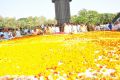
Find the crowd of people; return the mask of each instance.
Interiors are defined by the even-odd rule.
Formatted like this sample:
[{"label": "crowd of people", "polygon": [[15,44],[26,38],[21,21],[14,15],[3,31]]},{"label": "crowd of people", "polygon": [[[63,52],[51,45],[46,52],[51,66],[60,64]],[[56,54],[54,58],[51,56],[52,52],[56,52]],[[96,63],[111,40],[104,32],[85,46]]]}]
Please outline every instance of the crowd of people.
[{"label": "crowd of people", "polygon": [[116,21],[114,24],[110,22],[105,24],[101,24],[103,25],[99,24],[94,25],[86,24],[72,24],[68,23],[67,25],[65,22],[64,28],[64,32],[67,33],[78,33],[82,32],[95,31],[120,31],[120,21]]},{"label": "crowd of people", "polygon": [[[53,25],[54,24],[50,25],[45,25],[37,26],[31,29],[25,28],[17,28],[15,29],[6,27],[2,28],[0,28],[0,40],[7,40],[12,39],[17,37],[21,37],[25,35],[33,35],[48,34],[54,34],[61,33],[60,27],[56,26],[58,25]],[[102,25],[99,24],[95,25],[81,24],[65,23],[63,27],[63,33],[66,34],[75,33],[73,34],[84,32],[92,31],[96,31],[111,30],[120,31],[120,22],[118,21],[114,23],[115,24],[110,23]]]},{"label": "crowd of people", "polygon": [[9,28],[5,27],[6,28],[1,28],[0,31],[0,40],[4,40],[3,39],[5,40],[12,39],[16,37],[22,37],[20,30],[18,29]]},{"label": "crowd of people", "polygon": [[103,31],[108,30],[106,31],[110,30],[115,31],[120,31],[120,21],[117,21],[113,24],[110,22],[107,24],[102,25],[98,24],[95,26],[95,31],[100,31],[105,30]]}]

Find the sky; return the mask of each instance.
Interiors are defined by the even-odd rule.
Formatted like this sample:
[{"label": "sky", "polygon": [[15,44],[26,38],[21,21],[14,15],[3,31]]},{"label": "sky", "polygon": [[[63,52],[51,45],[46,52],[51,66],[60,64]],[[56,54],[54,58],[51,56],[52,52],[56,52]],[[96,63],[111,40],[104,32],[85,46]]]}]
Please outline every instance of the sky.
[{"label": "sky", "polygon": [[[52,3],[52,0],[0,0],[0,16],[5,17],[11,17],[20,18],[32,16],[34,17],[35,16],[39,16],[37,17],[43,16],[49,19],[54,19],[55,17],[55,12],[54,3]],[[80,10],[84,9],[91,10],[95,10],[99,12],[100,13],[115,13],[120,12],[120,6],[119,8],[120,2],[120,0],[72,0],[72,2],[70,2],[70,5],[71,15],[77,15]]]}]

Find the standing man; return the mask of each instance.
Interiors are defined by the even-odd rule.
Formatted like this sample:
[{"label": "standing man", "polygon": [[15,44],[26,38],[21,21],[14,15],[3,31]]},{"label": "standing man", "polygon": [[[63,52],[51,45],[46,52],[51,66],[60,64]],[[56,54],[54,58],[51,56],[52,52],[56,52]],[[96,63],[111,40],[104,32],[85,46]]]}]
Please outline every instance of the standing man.
[{"label": "standing man", "polygon": [[110,21],[108,25],[109,30],[112,30],[112,23]]}]

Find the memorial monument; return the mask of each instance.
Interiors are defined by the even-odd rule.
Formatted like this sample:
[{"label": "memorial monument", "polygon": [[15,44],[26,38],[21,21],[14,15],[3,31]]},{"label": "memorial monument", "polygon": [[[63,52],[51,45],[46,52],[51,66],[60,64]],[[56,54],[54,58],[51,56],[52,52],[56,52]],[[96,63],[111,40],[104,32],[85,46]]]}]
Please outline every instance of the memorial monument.
[{"label": "memorial monument", "polygon": [[69,5],[70,1],[73,1],[71,0],[52,0],[53,3],[55,3],[55,13],[58,26],[59,25],[63,25],[64,23],[68,23],[70,19],[70,3]]}]

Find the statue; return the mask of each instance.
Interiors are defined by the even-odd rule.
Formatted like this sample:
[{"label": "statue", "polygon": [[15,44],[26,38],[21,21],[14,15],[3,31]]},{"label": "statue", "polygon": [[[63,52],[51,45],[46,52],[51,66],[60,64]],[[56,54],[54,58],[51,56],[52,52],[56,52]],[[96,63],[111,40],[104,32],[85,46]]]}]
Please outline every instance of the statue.
[{"label": "statue", "polygon": [[52,0],[53,3],[55,3],[55,11],[57,23],[59,25],[63,25],[64,23],[68,23],[70,19],[70,6],[69,2],[73,0]]}]

